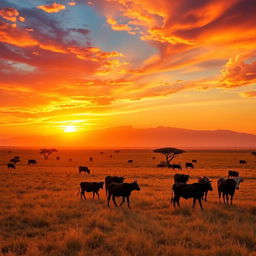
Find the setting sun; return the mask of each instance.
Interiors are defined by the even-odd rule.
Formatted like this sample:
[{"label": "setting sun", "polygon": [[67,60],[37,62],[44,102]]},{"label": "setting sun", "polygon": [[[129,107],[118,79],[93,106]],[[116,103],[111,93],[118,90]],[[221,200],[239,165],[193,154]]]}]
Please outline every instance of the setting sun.
[{"label": "setting sun", "polygon": [[64,132],[68,133],[69,132],[76,132],[76,128],[73,126],[67,126],[64,128]]}]

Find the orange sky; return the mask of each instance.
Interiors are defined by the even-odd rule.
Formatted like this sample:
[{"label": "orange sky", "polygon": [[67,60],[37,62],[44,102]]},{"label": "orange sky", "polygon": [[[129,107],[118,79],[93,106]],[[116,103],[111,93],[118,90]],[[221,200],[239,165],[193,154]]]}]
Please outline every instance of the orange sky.
[{"label": "orange sky", "polygon": [[254,0],[231,0],[227,1],[211,0],[183,0],[179,1],[163,0],[159,1],[151,0],[91,0],[53,1],[37,0],[33,1],[1,0],[0,5],[0,138],[38,134],[48,135],[56,133],[63,133],[66,128],[71,126],[80,131],[127,125],[142,127],[168,126],[192,129],[226,129],[256,134],[256,88],[256,35],[255,31],[256,23],[255,15],[256,7]]}]

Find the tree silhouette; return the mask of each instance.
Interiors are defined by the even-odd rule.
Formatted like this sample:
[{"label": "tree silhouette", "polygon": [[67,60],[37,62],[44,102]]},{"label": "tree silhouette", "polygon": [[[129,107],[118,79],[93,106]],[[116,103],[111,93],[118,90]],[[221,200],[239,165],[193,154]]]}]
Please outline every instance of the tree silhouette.
[{"label": "tree silhouette", "polygon": [[55,149],[40,149],[40,155],[41,153],[44,157],[46,161],[50,155],[54,152],[59,152]]},{"label": "tree silhouette", "polygon": [[185,152],[186,151],[180,150],[182,149],[173,148],[165,147],[167,148],[163,148],[155,149],[154,151],[155,153],[159,153],[163,154],[166,158],[166,162],[168,167],[170,167],[170,164],[173,159],[179,154],[181,154]]}]

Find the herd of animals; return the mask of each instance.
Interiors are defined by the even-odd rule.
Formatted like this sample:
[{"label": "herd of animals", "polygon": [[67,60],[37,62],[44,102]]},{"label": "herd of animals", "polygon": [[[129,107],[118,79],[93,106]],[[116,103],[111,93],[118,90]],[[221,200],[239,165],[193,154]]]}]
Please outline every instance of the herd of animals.
[{"label": "herd of animals", "polygon": [[[107,204],[109,208],[110,198],[117,208],[116,197],[122,197],[122,201],[119,206],[122,206],[126,199],[129,209],[130,207],[130,197],[132,190],[141,191],[137,181],[130,183],[124,183],[125,177],[115,176],[105,176],[105,182],[81,182],[78,194],[80,193],[81,198],[86,199],[85,192],[92,192],[94,199],[95,193],[100,200],[99,190],[103,189],[104,183],[107,197]],[[172,187],[172,195],[171,202],[175,208],[177,204],[180,208],[180,199],[181,197],[185,199],[193,198],[193,209],[197,200],[201,208],[203,210],[202,201],[207,201],[207,196],[208,192],[213,190],[211,183],[213,182],[206,176],[201,176],[196,183],[188,184],[189,179],[189,175],[185,174],[174,174],[174,183]],[[228,177],[224,178],[220,178],[217,182],[219,201],[220,203],[222,197],[224,203],[232,205],[233,199],[236,189],[239,189],[239,184],[245,180],[239,176],[239,172],[230,170],[228,172]],[[20,156],[14,156],[7,165],[8,169],[15,169],[16,163],[20,162]],[[78,170],[80,174],[84,172],[90,174],[90,169],[86,166],[79,166]],[[184,164],[186,168],[194,168],[193,163],[197,163],[197,160],[192,160],[192,162]],[[29,159],[27,162],[28,165],[33,165],[37,164],[37,161],[33,159]],[[181,166],[178,164],[174,164],[167,167],[181,170]],[[246,160],[240,160],[239,164],[246,164]],[[164,162],[162,162],[156,167],[163,167]],[[91,156],[88,161],[94,161]],[[133,163],[133,160],[128,160],[128,163]],[[55,159],[60,161],[60,156]],[[72,159],[68,160],[72,162]]]}]

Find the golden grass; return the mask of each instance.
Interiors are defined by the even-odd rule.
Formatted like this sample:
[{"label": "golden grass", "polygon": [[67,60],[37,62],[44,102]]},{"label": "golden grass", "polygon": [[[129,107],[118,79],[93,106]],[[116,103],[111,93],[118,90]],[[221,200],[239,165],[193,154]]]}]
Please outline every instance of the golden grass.
[{"label": "golden grass", "polygon": [[[228,256],[245,255],[255,256],[256,244],[256,187],[255,167],[256,159],[247,152],[220,152],[188,152],[178,157],[175,162],[189,162],[193,159],[199,159],[194,170],[182,170],[182,173],[189,173],[192,177],[190,182],[196,181],[197,177],[201,175],[208,175],[213,181],[214,191],[209,193],[208,198],[209,202],[204,203],[204,211],[200,210],[196,203],[196,209],[192,209],[192,200],[181,200],[181,208],[174,209],[170,204],[173,175],[177,172],[170,169],[154,167],[163,157],[146,150],[123,150],[118,154],[105,150],[103,156],[98,151],[64,151],[54,155],[48,160],[43,160],[36,150],[15,150],[13,154],[9,154],[3,149],[0,153],[0,191],[1,195],[0,206],[0,255],[31,255],[35,256],[46,255],[52,256],[75,255],[115,255],[126,256],[183,255]],[[104,181],[105,175],[125,175],[128,182],[136,177],[141,188],[140,192],[133,192],[131,199],[131,211],[125,203],[122,208],[115,208],[111,201],[111,207],[107,208],[105,190],[100,191],[101,200],[93,200],[91,194],[87,194],[87,200],[82,200],[76,195],[81,181]],[[218,203],[216,184],[218,177],[224,177],[229,169],[238,170],[245,180],[241,185],[240,191],[236,191],[233,207]],[[14,155],[20,155],[22,160],[17,166],[17,170],[8,170],[5,165],[7,160]],[[91,175],[79,175],[77,165],[88,165],[91,170]],[[26,159],[38,159],[38,166],[26,166]],[[239,159],[246,159],[248,163],[245,167],[238,164]],[[134,164],[128,164],[127,159],[134,159]],[[55,160],[57,154],[61,157],[60,161]],[[89,162],[90,155],[94,158],[94,162]],[[108,158],[111,153],[114,158]],[[151,156],[157,156],[154,161]],[[69,162],[70,157],[73,161]]]}]

